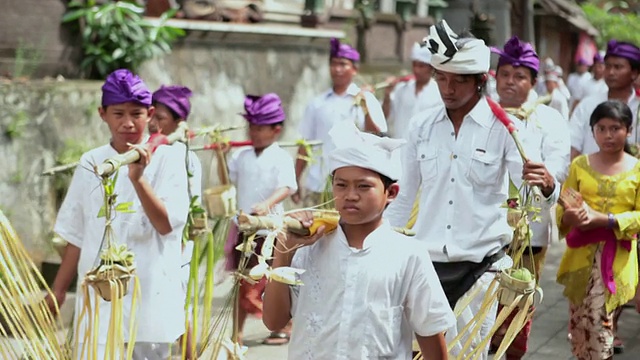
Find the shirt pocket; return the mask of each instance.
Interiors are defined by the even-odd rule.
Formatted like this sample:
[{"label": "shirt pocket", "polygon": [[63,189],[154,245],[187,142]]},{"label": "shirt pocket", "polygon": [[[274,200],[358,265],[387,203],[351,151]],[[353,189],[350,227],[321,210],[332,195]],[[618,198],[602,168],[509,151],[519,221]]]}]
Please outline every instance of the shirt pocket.
[{"label": "shirt pocket", "polygon": [[501,158],[496,155],[489,153],[482,153],[477,151],[472,155],[468,172],[468,178],[474,185],[483,186],[495,186],[498,181],[502,163]]},{"label": "shirt pocket", "polygon": [[367,310],[367,318],[366,337],[369,342],[368,349],[372,358],[383,358],[395,356],[399,348],[401,340],[401,329],[403,314],[403,306],[383,307],[375,307],[369,306]]},{"label": "shirt pocket", "polygon": [[417,160],[419,167],[422,179],[423,184],[427,181],[432,179],[436,177],[438,173],[438,153],[437,149],[428,148],[426,145],[421,145],[423,146],[418,147]]}]

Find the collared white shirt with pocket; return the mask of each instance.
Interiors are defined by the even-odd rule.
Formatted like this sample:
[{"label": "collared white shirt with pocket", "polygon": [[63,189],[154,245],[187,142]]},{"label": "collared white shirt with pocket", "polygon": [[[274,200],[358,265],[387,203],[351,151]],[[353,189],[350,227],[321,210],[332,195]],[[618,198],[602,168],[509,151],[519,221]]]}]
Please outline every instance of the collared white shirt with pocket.
[{"label": "collared white shirt with pocket", "polygon": [[[306,140],[321,140],[320,154],[315,154],[314,162],[310,164],[305,181],[305,189],[314,192],[320,192],[324,190],[329,173],[327,157],[334,148],[329,132],[338,121],[353,121],[361,131],[365,128],[365,116],[361,107],[354,105],[355,96],[359,94],[361,90],[358,86],[352,83],[348,88],[345,94],[339,95],[330,90],[312,100],[305,110],[304,116],[299,125],[299,134]],[[371,119],[377,125],[381,132],[387,132],[387,124],[380,104],[373,93],[365,91],[364,96]]]},{"label": "collared white shirt with pocket", "polygon": [[[406,226],[417,193],[421,188],[420,209],[415,226],[416,238],[426,243],[432,260],[437,262],[482,261],[485,257],[496,253],[511,241],[512,231],[506,220],[506,208],[502,208],[508,197],[508,173],[510,173],[516,186],[521,185],[523,163],[514,141],[503,124],[494,116],[484,96],[466,116],[456,138],[453,125],[443,105],[416,115],[412,120],[409,140],[403,152],[403,174],[401,179],[399,197],[385,210],[385,216],[393,226]],[[528,157],[533,161],[541,161],[539,140],[526,140],[527,134],[521,122],[511,117],[519,131],[519,136],[525,146]],[[542,202],[550,208],[552,200]]]},{"label": "collared white shirt with pocket", "polygon": [[305,360],[369,360],[373,359],[412,360],[412,341],[414,333],[423,336],[431,336],[447,330],[456,322],[424,245],[425,244],[395,232],[386,222],[366,237],[362,250],[350,247],[341,227],[310,246],[298,249],[292,261],[292,267],[306,270],[300,277],[304,285],[291,287],[293,327],[288,359]]},{"label": "collared white shirt with pocket", "polygon": [[[115,188],[117,203],[132,202],[134,213],[116,213],[113,221],[114,239],[117,244],[126,244],[135,255],[136,276],[138,277],[141,291],[136,314],[137,328],[136,342],[163,343],[173,343],[184,331],[185,316],[184,309],[184,297],[182,289],[181,254],[182,233],[187,217],[189,206],[184,151],[177,147],[164,145],[157,148],[149,165],[145,168],[143,176],[151,186],[155,194],[164,203],[172,229],[169,234],[160,235],[150,222],[128,177],[128,165],[120,168]],[[66,196],[58,214],[54,230],[60,237],[81,250],[78,266],[78,289],[80,289],[85,274],[97,265],[105,227],[105,218],[97,216],[103,204],[103,195],[100,179],[91,171],[93,164],[99,164],[118,153],[109,145],[104,145],[88,152],[83,155],[73,177]],[[112,303],[99,299],[99,314],[100,318],[98,344],[106,344]],[[125,341],[129,339],[129,320],[132,309],[131,305],[133,284],[129,284],[129,293],[123,297],[123,330]],[[75,312],[77,317],[82,313],[84,298],[82,291],[77,291]],[[76,333],[82,343],[89,314],[85,315]],[[94,291],[90,286],[89,295],[94,306]]]}]

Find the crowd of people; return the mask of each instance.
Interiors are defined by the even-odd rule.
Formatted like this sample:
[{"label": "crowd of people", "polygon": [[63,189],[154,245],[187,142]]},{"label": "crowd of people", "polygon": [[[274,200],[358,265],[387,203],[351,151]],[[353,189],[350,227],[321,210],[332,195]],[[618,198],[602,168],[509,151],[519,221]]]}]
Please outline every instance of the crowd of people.
[{"label": "crowd of people", "polygon": [[[340,227],[326,234],[322,225],[308,238],[288,232],[277,244],[271,267],[289,266],[306,270],[300,277],[305,286],[268,281],[242,282],[237,322],[241,344],[243,323],[248,313],[260,316],[272,332],[267,344],[289,343],[289,359],[411,359],[416,349],[432,360],[460,354],[468,336],[490,338],[499,304],[494,300],[478,334],[462,334],[462,340],[452,343],[483,307],[482,298],[472,298],[455,317],[453,310],[462,298],[473,292],[487,292],[513,236],[505,207],[511,182],[518,188],[523,182],[540,190],[540,221],[532,223],[530,258],[525,264],[538,278],[543,271],[547,248],[566,238],[567,247],[556,278],[569,302],[568,334],[573,354],[578,360],[609,359],[624,345],[615,332],[620,309],[635,298],[638,280],[637,234],[640,230],[640,171],[636,157],[638,97],[634,85],[640,72],[640,49],[633,44],[611,40],[604,53],[579,61],[564,85],[563,70],[550,59],[541,61],[533,46],[514,37],[500,48],[491,48],[469,33],[455,33],[444,20],[433,26],[426,39],[412,48],[412,77],[388,78],[382,101],[353,82],[361,59],[356,49],[332,39],[329,63],[332,86],[309,103],[297,130],[304,139],[322,141],[320,159],[310,164],[306,146],[301,146],[295,160],[277,144],[287,117],[279,97],[274,93],[245,97],[245,116],[252,145],[232,152],[226,169],[237,188],[239,210],[258,215],[281,213],[287,197],[305,210],[318,205],[328,191],[340,216]],[[200,195],[200,164],[193,154],[186,159],[184,145],[161,146],[153,153],[137,145],[142,160],[121,169],[115,185],[119,200],[133,202],[134,213],[114,219],[116,234],[135,252],[141,289],[137,334],[133,348],[134,359],[167,359],[171,343],[181,336],[191,337],[184,319],[184,283],[182,234],[192,194]],[[95,217],[102,203],[98,180],[87,168],[146,140],[148,131],[168,134],[189,117],[191,91],[181,86],[164,87],[152,94],[140,78],[126,70],[118,70],[105,79],[100,115],[111,131],[111,142],[82,155],[54,229],[68,244],[52,291],[59,304],[76,274],[82,279],[100,250],[105,219]],[[508,112],[528,156],[523,159],[508,129],[499,119],[492,105],[494,101]],[[530,321],[509,348],[506,359],[519,359],[526,355]],[[238,255],[234,250],[241,239],[236,232],[229,237],[228,270],[237,269]],[[413,238],[396,232],[394,227],[406,227],[416,206],[418,211]],[[482,360],[502,341],[497,336],[490,345],[472,338],[471,351],[482,345]],[[311,212],[302,210],[288,214],[309,228],[314,222]],[[497,69],[490,69],[492,51],[497,58]],[[109,305],[101,302],[100,314],[109,314]],[[566,202],[567,192],[580,202]],[[79,314],[83,294],[79,294],[76,309]],[[101,342],[107,331],[106,324],[100,331]]]}]

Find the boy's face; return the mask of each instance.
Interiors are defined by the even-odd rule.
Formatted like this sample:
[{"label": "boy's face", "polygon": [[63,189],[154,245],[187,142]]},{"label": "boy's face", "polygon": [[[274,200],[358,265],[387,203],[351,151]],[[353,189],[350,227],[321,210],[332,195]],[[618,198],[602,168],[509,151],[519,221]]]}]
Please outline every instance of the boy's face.
[{"label": "boy's face", "polygon": [[126,148],[128,143],[134,144],[138,144],[142,141],[147,123],[149,119],[154,113],[154,107],[147,108],[146,106],[131,102],[111,105],[105,108],[99,107],[99,113],[104,122],[107,124],[110,130],[113,144],[116,149]]},{"label": "boy's face", "polygon": [[274,126],[270,125],[260,125],[250,124],[249,129],[249,137],[252,142],[254,148],[259,149],[263,149],[269,146],[274,143],[277,139],[281,131],[282,126],[278,125]]},{"label": "boy's face", "polygon": [[173,133],[177,128],[179,123],[178,119],[174,119],[172,114],[167,107],[162,104],[155,104],[155,110],[149,122],[148,128],[150,133],[155,133],[159,132],[164,135],[169,135]]},{"label": "boy's face", "polygon": [[385,208],[398,194],[399,187],[396,183],[385,189],[381,178],[379,174],[373,171],[353,166],[338,168],[334,173],[332,187],[336,208],[340,214],[341,221],[347,224],[352,225],[366,224],[380,219]]},{"label": "boy's face", "polygon": [[474,75],[463,75],[441,71],[436,71],[434,77],[439,89],[441,96],[446,108],[449,110],[456,110],[468,104],[474,97],[478,95],[478,87],[479,85]]}]

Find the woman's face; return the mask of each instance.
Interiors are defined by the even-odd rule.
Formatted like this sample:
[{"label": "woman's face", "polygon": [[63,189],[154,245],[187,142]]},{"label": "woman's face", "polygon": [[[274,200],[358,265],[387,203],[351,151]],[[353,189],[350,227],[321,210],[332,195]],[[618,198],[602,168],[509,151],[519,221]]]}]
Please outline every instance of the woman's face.
[{"label": "woman's face", "polygon": [[624,151],[625,143],[629,134],[629,130],[624,123],[618,120],[609,118],[602,118],[594,125],[592,130],[596,142],[602,152],[607,152],[607,153]]}]

